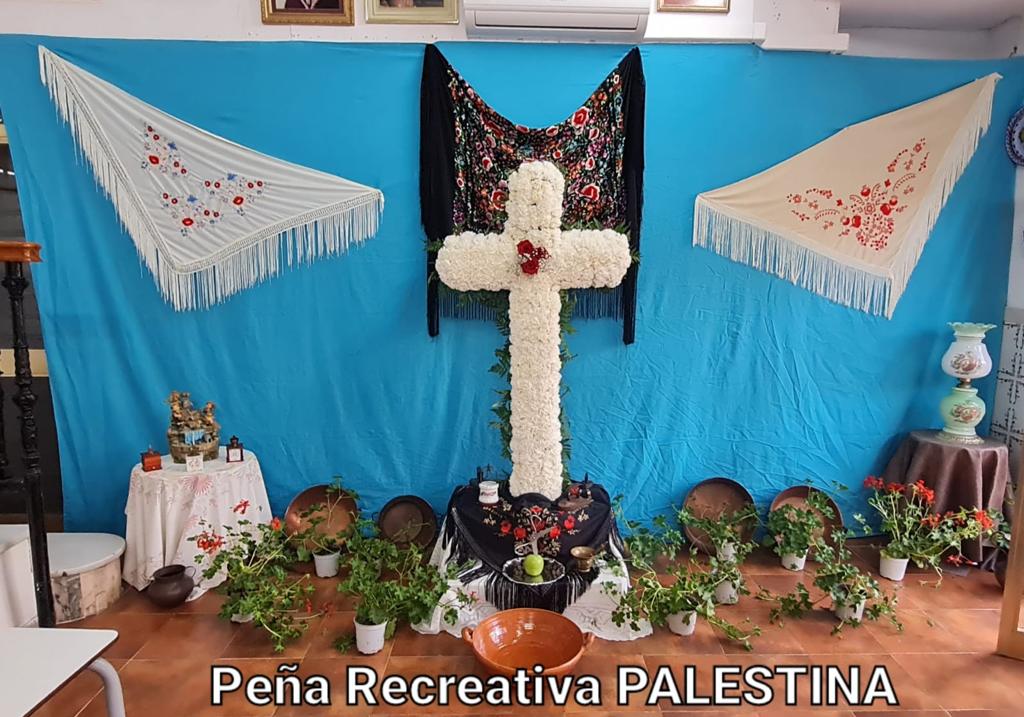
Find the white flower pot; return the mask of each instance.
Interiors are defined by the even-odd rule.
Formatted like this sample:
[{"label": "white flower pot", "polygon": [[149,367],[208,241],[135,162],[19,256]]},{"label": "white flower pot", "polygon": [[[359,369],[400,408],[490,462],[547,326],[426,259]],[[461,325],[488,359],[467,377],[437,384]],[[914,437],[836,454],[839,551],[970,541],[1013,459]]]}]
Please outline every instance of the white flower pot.
[{"label": "white flower pot", "polygon": [[253,619],[253,615],[246,613],[236,613],[231,616],[230,621],[236,623],[241,624],[250,623]]},{"label": "white flower pot", "polygon": [[314,567],[316,575],[321,578],[328,578],[336,576],[339,571],[339,565],[340,553],[336,551],[328,554],[313,554]]},{"label": "white flower pot", "polygon": [[839,605],[837,604],[833,605],[833,612],[838,619],[845,621],[856,621],[860,622],[862,620],[866,602],[862,600],[854,606]]},{"label": "white flower pot", "polygon": [[386,622],[375,625],[365,625],[354,619],[356,638],[356,646],[358,651],[363,654],[375,654],[383,649],[385,641],[385,634],[388,623]]},{"label": "white flower pot", "polygon": [[879,572],[882,577],[894,581],[902,581],[905,576],[909,561],[909,558],[890,558],[883,551],[880,555]]},{"label": "white flower pot", "polygon": [[725,543],[716,550],[716,555],[720,560],[731,561],[735,559],[736,553],[735,544],[731,543]]},{"label": "white flower pot", "polygon": [[781,563],[784,568],[793,571],[802,571],[804,570],[807,558],[807,552],[805,551],[802,555],[788,554],[784,554],[781,558]]},{"label": "white flower pot", "polygon": [[728,605],[736,604],[739,600],[739,595],[735,585],[732,581],[723,581],[715,588],[715,599],[719,604]]},{"label": "white flower pot", "polygon": [[682,636],[687,636],[691,635],[695,632],[697,617],[696,612],[686,612],[676,613],[668,616],[667,623],[669,630],[673,633]]}]

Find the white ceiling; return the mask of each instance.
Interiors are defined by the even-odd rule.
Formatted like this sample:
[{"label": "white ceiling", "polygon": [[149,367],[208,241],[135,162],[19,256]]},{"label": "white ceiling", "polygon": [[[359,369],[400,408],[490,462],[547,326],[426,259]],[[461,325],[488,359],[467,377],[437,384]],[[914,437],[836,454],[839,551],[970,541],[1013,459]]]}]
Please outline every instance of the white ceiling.
[{"label": "white ceiling", "polygon": [[981,30],[993,27],[1012,17],[1024,15],[1024,0],[840,0],[840,25],[842,29],[869,27],[908,28],[958,30]]}]

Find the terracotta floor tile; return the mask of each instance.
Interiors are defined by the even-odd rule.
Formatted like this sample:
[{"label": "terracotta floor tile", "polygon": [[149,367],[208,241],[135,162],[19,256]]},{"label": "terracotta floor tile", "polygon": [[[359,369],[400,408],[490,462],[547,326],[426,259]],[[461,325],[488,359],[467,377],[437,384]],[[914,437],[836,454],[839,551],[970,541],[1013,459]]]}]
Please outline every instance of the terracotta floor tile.
[{"label": "terracotta floor tile", "polygon": [[713,628],[704,619],[698,619],[697,629],[692,636],[680,636],[672,633],[665,627],[656,627],[653,634],[640,640],[626,641],[609,641],[597,639],[588,651],[588,655],[611,657],[621,655],[634,655],[638,653],[663,655],[674,654],[724,654],[724,649]]},{"label": "terracotta floor tile", "polygon": [[437,656],[444,655],[472,657],[474,653],[471,646],[463,640],[444,632],[437,635],[426,635],[418,633],[407,626],[403,626],[397,630],[390,653],[395,657],[412,656]]},{"label": "terracotta floor tile", "polygon": [[970,709],[989,709],[1013,707],[1019,708],[1024,702],[1024,662],[1019,662],[989,654],[940,654],[918,655],[907,653],[894,657],[938,703],[947,710]]},{"label": "terracotta floor tile", "polygon": [[[945,710],[895,710],[893,711],[885,711],[853,712],[854,717],[949,717],[950,713]],[[959,717],[960,713],[956,713]]]},{"label": "terracotta floor tile", "polygon": [[220,612],[221,607],[228,598],[224,595],[215,589],[208,591],[194,601],[187,602],[175,609],[175,612],[182,614],[189,614],[193,613],[206,614],[216,614]]},{"label": "terracotta floor tile", "polygon": [[317,616],[306,622],[309,626],[303,635],[297,639],[286,644],[285,649],[276,654],[267,632],[251,624],[238,625],[233,638],[222,651],[219,657],[227,659],[242,659],[263,658],[271,656],[281,659],[294,660],[303,658],[308,650],[314,635],[318,634],[319,624],[324,618]]},{"label": "terracotta floor tile", "polygon": [[932,587],[932,583],[924,584],[908,576],[904,583],[904,594],[910,596],[916,605],[928,609],[997,609],[1001,607],[1002,593],[992,575],[973,569],[967,577],[947,575],[939,587]]},{"label": "terracotta floor tile", "polygon": [[173,617],[171,613],[159,614],[126,612],[122,613],[105,612],[101,614],[61,626],[68,628],[103,629],[112,629],[119,632],[118,638],[104,653],[104,657],[109,658],[127,659],[133,657],[151,636]]},{"label": "terracotta floor tile", "polygon": [[961,649],[957,651],[992,652],[997,644],[1000,615],[1000,610],[976,609],[963,610],[943,609],[933,609],[925,611],[935,622],[956,637]]},{"label": "terracotta floor tile", "polygon": [[1011,709],[977,710],[951,711],[947,714],[951,717],[1020,717],[1022,711],[1018,708],[1009,708]]},{"label": "terracotta floor tile", "polygon": [[[618,679],[620,666],[630,666],[646,669],[647,666],[642,655],[635,653],[631,655],[619,654],[613,660],[597,654],[585,654],[574,670],[574,675],[578,676],[589,675],[595,677],[600,683],[602,709],[623,711],[627,711],[631,714],[641,714],[645,712],[658,712],[657,706],[644,704],[646,694],[638,693],[627,697],[628,704],[618,704],[618,694],[619,684]],[[570,700],[566,708],[566,713],[588,713],[596,707]]]},{"label": "terracotta floor tile", "polygon": [[[274,717],[304,717],[308,715],[344,715],[354,717],[360,717],[372,714],[373,706],[364,704],[350,706],[346,704],[348,673],[348,668],[361,663],[331,658],[307,658],[301,662],[297,675],[303,677],[321,675],[329,681],[331,689],[331,706],[291,705],[282,705],[278,709]],[[381,677],[384,675],[378,671]]]},{"label": "terracotta floor tile", "polygon": [[[842,668],[848,675],[851,667],[856,665],[861,667],[861,682],[865,687],[871,671],[876,667],[883,667],[886,671],[900,704],[899,710],[931,710],[943,707],[917,677],[906,669],[890,655],[878,654],[847,655],[843,654],[809,654],[777,656],[772,658],[774,665],[798,665],[823,666],[830,665]],[[859,705],[842,704],[830,709],[873,712],[894,710],[894,706],[879,700],[872,704],[863,706]],[[798,708],[811,707],[810,680],[801,676],[798,683]]]},{"label": "terracotta floor tile", "polygon": [[[88,670],[83,670],[57,691],[33,713],[33,717],[74,717],[95,697],[103,691],[103,683],[98,675]],[[120,672],[128,660],[107,659]]]},{"label": "terracotta floor tile", "polygon": [[214,615],[204,614],[172,615],[158,630],[156,630],[136,654],[136,659],[166,659],[187,656],[200,656],[212,658],[221,654],[241,627]]},{"label": "terracotta floor tile", "polygon": [[897,655],[896,659],[913,674],[920,684],[926,686],[945,710],[987,710],[1013,708],[1020,709],[1024,702],[1024,663],[983,653],[956,653],[956,655],[931,655],[927,656]]},{"label": "terracotta floor tile", "polygon": [[[358,652],[354,643],[354,612],[337,612],[326,617],[311,629],[309,648],[304,659],[334,659],[348,663],[370,666],[380,671],[384,670],[395,643],[395,638],[385,642],[383,650],[373,655],[364,655]],[[334,646],[339,637],[353,637],[353,642],[348,651],[343,653],[338,651]]]},{"label": "terracotta floor tile", "polygon": [[869,621],[858,627],[846,626],[837,634],[831,634],[838,622],[831,610],[817,609],[800,618],[786,620],[783,629],[797,639],[801,646],[803,652],[827,654],[839,653],[870,654],[884,653],[885,649],[866,628]]},{"label": "terracotta floor tile", "polygon": [[900,609],[897,614],[904,628],[901,632],[887,620],[865,623],[862,628],[869,633],[882,647],[882,651],[893,653],[914,652],[918,653],[961,652],[973,645],[973,641],[965,642],[938,623],[929,612],[917,609]]},{"label": "terracotta floor tile", "polygon": [[[191,659],[159,660],[132,660],[119,671],[121,679],[127,715],[149,717],[173,717],[177,715],[192,715],[187,709],[202,698],[209,705],[209,688],[210,660],[205,658]],[[108,717],[102,696],[96,696],[90,702],[78,717]]]},{"label": "terracotta floor tile", "polygon": [[[278,668],[283,664],[296,664],[288,659],[240,659],[238,660],[210,660],[199,679],[190,682],[188,691],[183,690],[181,696],[182,702],[181,715],[191,717],[254,717],[258,715],[274,715],[278,708],[277,704],[259,705],[251,703],[247,698],[245,692],[246,679],[256,675],[262,675],[271,679],[280,674],[296,674],[279,672]],[[229,666],[237,668],[242,674],[243,684],[235,691],[225,694],[221,705],[211,705],[213,682],[212,668],[216,666]]]},{"label": "terracotta floor tile", "polygon": [[126,583],[122,583],[122,592],[121,596],[113,605],[109,607],[105,614],[128,613],[164,613],[165,609],[158,607],[147,598],[144,594]]},{"label": "terracotta floor tile", "polygon": [[[753,649],[748,653],[757,655],[798,653],[804,651],[794,632],[769,622],[770,605],[761,601],[738,606],[720,608],[718,612],[721,617],[743,628],[744,621],[749,619],[751,625],[760,627],[762,634],[751,640]],[[725,653],[730,654],[746,654],[747,652],[742,645],[729,639],[720,631],[716,629],[715,632]]]},{"label": "terracotta floor tile", "polygon": [[[669,699],[659,700],[659,706],[664,713],[682,712],[688,715],[710,711],[720,713],[754,715],[764,707],[747,703],[742,697],[742,689],[730,690],[725,693],[725,697],[738,697],[742,700],[739,706],[721,705],[715,706],[707,704],[707,700],[712,699],[714,694],[713,684],[716,667],[727,666],[743,669],[758,665],[770,665],[773,657],[744,654],[720,656],[689,655],[685,656],[645,655],[644,659],[653,687],[662,667],[669,667],[683,703],[678,704]],[[687,694],[686,671],[691,668],[694,672],[693,685]],[[728,674],[727,679],[734,680],[734,676]]]},{"label": "terracotta floor tile", "polygon": [[[392,656],[388,661],[385,675],[400,675],[408,679],[421,675],[437,676],[442,675],[454,675],[458,676],[475,675],[485,679],[486,675],[481,669],[474,657],[458,656]],[[450,703],[446,706],[435,703],[429,706],[419,707],[411,703],[401,706],[380,705],[373,710],[373,714],[398,714],[414,712],[420,714],[476,714],[484,708],[480,706],[469,706],[458,701],[453,692]]]}]

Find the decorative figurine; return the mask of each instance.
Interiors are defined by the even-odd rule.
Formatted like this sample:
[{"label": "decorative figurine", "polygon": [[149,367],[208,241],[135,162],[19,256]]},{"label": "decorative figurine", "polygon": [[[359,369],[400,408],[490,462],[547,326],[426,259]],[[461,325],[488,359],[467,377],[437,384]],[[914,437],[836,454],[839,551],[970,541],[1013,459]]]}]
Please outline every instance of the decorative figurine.
[{"label": "decorative figurine", "polygon": [[219,456],[219,426],[214,417],[215,406],[214,402],[208,402],[200,412],[193,407],[189,392],[172,391],[167,402],[170,407],[170,423],[167,434],[171,457],[175,463],[186,463],[187,454],[198,452],[207,460],[214,460]]},{"label": "decorative figurine", "polygon": [[162,462],[161,455],[150,446],[145,452],[141,453],[141,464],[143,472],[148,472],[160,470],[162,467]]},{"label": "decorative figurine", "polygon": [[237,436],[232,436],[228,445],[226,448],[226,462],[229,463],[242,462],[244,458],[244,446],[239,440]]}]

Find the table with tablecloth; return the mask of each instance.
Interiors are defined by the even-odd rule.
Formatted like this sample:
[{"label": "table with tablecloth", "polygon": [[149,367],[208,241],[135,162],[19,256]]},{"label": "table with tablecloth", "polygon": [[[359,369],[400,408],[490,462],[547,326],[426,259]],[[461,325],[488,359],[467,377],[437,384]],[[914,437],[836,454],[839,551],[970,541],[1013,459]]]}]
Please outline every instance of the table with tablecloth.
[{"label": "table with tablecloth", "polygon": [[[154,571],[166,565],[175,564],[197,566],[196,557],[200,552],[192,538],[207,528],[222,534],[225,526],[237,526],[240,519],[262,524],[271,520],[270,506],[258,460],[253,453],[246,451],[242,462],[225,462],[225,449],[221,446],[218,459],[205,461],[201,471],[188,473],[185,465],[173,463],[170,456],[162,456],[163,468],[145,473],[139,463],[131,471],[129,494],[125,510],[127,521],[126,546],[123,579],[139,590],[146,588]],[[195,599],[224,580],[224,574],[205,581],[197,574],[197,585],[188,599]]]},{"label": "table with tablecloth", "polygon": [[[889,462],[884,474],[885,481],[910,485],[920,479],[936,493],[934,510],[939,513],[963,507],[1002,510],[1010,477],[1007,445],[992,439],[985,439],[976,445],[942,438],[940,431],[912,431],[903,441]],[[983,558],[982,540],[966,541],[962,547],[965,557],[980,562]]]}]

